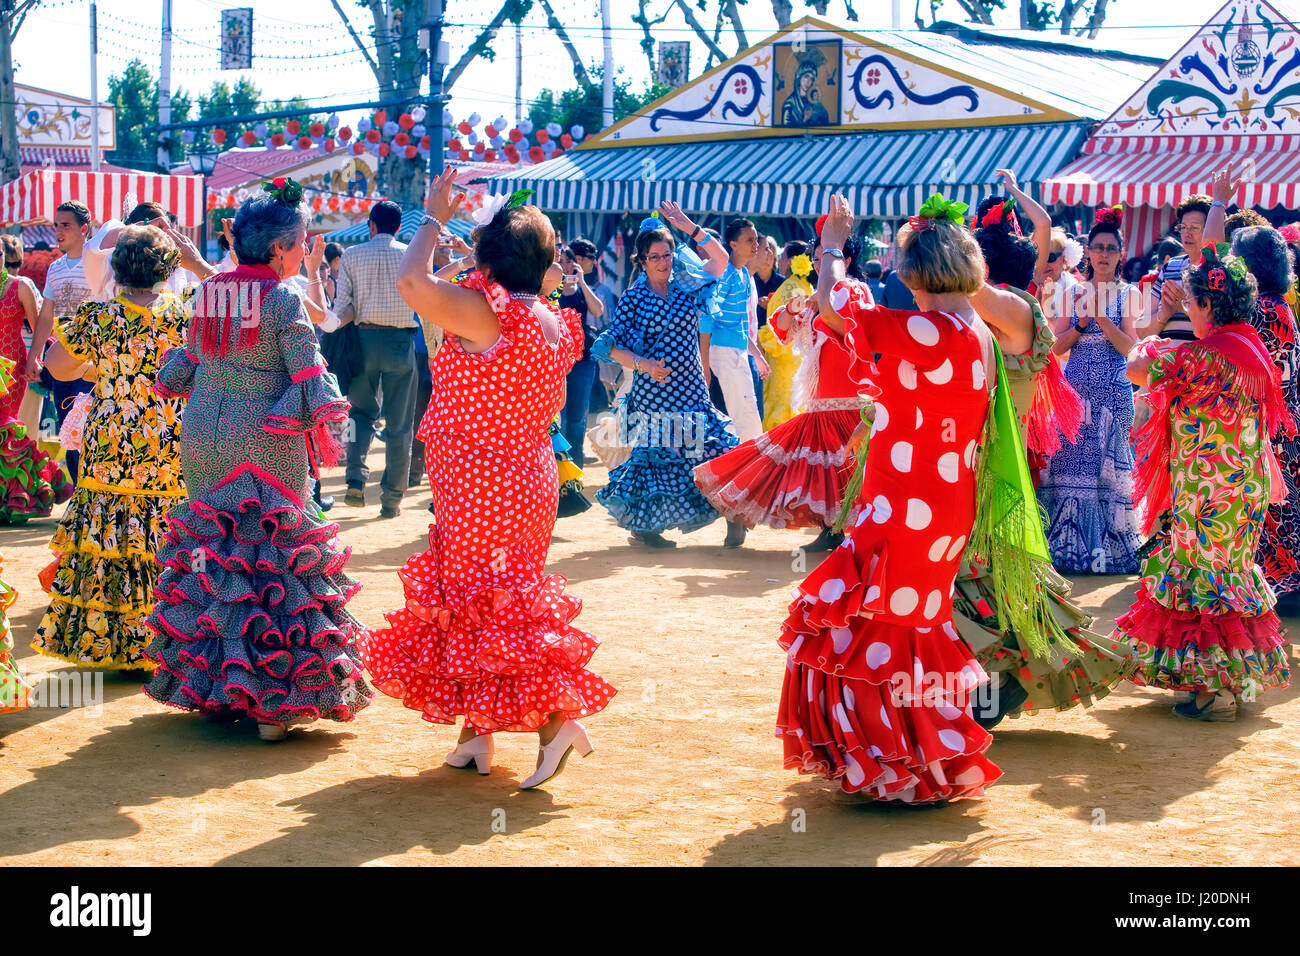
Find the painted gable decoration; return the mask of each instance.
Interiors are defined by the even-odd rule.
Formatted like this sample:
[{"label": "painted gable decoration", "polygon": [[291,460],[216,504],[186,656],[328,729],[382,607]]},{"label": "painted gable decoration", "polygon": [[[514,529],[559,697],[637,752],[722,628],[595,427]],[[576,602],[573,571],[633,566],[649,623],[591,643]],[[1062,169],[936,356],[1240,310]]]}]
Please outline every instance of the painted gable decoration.
[{"label": "painted gable decoration", "polygon": [[881,39],[863,37],[807,17],[647,107],[645,111],[620,122],[583,145],[590,148],[625,145],[852,131],[1000,125],[1058,121],[1073,118],[1017,93],[985,84],[890,47]]},{"label": "painted gable decoration", "polygon": [[1271,135],[1300,133],[1300,32],[1264,0],[1231,0],[1122,107],[1099,129],[1097,136],[1163,136],[1244,134]]}]

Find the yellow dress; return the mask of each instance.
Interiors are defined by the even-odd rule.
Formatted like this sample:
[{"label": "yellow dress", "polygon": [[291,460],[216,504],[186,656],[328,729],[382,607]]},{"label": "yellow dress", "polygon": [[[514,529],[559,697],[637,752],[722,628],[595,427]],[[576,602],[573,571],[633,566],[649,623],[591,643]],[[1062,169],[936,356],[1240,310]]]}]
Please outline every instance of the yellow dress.
[{"label": "yellow dress", "polygon": [[[792,408],[793,381],[800,363],[791,345],[781,343],[768,324],[759,328],[758,339],[771,370],[769,378],[764,382],[763,393],[764,404],[763,427],[766,432],[790,419],[800,410]],[[769,297],[766,313],[770,317],[795,294],[811,295],[814,290],[805,277],[791,275]]]},{"label": "yellow dress", "polygon": [[166,510],[186,496],[181,476],[179,437],[183,398],[164,397],[154,390],[164,352],[185,345],[186,308],[183,300],[164,292],[149,310],[120,297],[109,302],[87,302],[74,316],[60,320],[59,340],[74,358],[95,363],[96,383],[85,427],[79,483],[49,546],[58,556],[49,587],[51,601],[31,645],[38,652],[84,666],[111,669],[152,668],[144,653],[151,636],[144,621],[153,609],[153,590],[161,569],[154,558],[164,536]]},{"label": "yellow dress", "polygon": [[[32,687],[23,677],[12,657],[13,640],[8,621],[7,612],[16,600],[16,590],[0,579],[0,713],[6,713],[23,709],[29,706]],[[12,374],[14,361],[0,356],[0,395],[7,393],[15,382]]]}]

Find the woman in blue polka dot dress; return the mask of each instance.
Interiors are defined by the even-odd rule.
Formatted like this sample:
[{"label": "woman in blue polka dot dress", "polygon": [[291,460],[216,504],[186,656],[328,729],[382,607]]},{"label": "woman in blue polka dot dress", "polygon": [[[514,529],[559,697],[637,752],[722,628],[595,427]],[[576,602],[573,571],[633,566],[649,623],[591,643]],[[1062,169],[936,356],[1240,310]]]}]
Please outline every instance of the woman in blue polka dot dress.
[{"label": "woman in blue polka dot dress", "polygon": [[[626,433],[621,440],[635,447],[627,460],[611,471],[607,485],[595,497],[632,536],[633,543],[662,548],[676,546],[661,533],[674,527],[688,533],[710,524],[721,516],[694,484],[693,469],[738,445],[738,439],[726,429],[730,420],[712,405],[704,379],[699,340],[700,318],[710,286],[725,269],[729,258],[717,238],[700,247],[707,259],[702,263],[685,249],[678,249],[670,231],[657,219],[647,219],[636,240],[636,262],[642,272],[621,298],[612,324],[594,344],[592,354],[603,361],[616,362],[634,371],[633,383],[619,418]],[[695,240],[704,234],[673,202],[661,206],[662,217]],[[727,544],[732,547],[743,541],[743,524],[729,529]]]}]

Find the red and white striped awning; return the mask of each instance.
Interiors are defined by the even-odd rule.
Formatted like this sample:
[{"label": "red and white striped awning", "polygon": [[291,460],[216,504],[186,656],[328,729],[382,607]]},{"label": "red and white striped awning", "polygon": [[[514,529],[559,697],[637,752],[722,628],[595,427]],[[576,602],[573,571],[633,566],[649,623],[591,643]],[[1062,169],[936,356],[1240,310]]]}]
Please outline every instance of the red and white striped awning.
[{"label": "red and white striped awning", "polygon": [[1238,175],[1248,163],[1243,205],[1267,209],[1279,206],[1293,209],[1300,205],[1300,135],[1280,136],[1094,137],[1084,144],[1084,155],[1043,183],[1043,200],[1071,205],[1100,206],[1122,203],[1127,206],[1172,206],[1189,194],[1210,193],[1210,178],[1216,170],[1230,165]]},{"label": "red and white striped awning", "polygon": [[89,206],[94,221],[123,217],[125,201],[132,197],[134,202],[155,201],[177,216],[182,227],[199,225],[202,220],[202,177],[165,175],[134,172],[88,172],[42,169],[29,172],[0,187],[0,224],[26,223],[52,220],[56,207],[65,201],[78,200]]}]

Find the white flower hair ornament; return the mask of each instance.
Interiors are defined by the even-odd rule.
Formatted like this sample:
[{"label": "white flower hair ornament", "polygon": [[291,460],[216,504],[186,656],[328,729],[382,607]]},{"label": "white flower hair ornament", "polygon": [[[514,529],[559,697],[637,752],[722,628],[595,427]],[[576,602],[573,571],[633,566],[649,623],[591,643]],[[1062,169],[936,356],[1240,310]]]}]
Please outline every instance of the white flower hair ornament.
[{"label": "white flower hair ornament", "polygon": [[534,190],[522,189],[508,195],[498,194],[484,200],[482,206],[472,212],[472,218],[477,226],[487,226],[501,210],[514,208],[521,205],[534,194]]},{"label": "white flower hair ornament", "polygon": [[1083,246],[1074,238],[1067,238],[1062,253],[1062,257],[1065,263],[1066,267],[1072,270],[1078,266],[1082,259],[1084,252]]}]

